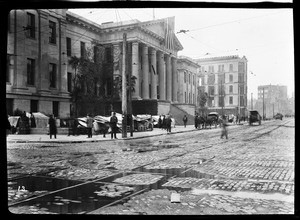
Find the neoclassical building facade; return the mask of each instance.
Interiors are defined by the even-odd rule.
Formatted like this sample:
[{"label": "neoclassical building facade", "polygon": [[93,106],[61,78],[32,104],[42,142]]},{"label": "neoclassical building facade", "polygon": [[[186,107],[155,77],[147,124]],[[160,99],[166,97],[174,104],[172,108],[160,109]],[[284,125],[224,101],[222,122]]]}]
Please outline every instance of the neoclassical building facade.
[{"label": "neoclassical building facade", "polygon": [[[100,46],[104,51],[104,63],[111,67],[99,73],[105,81],[104,95],[108,96],[112,93],[113,79],[122,74],[122,56],[123,34],[126,33],[126,51],[127,61],[126,71],[137,78],[132,98],[133,114],[170,114],[170,105],[178,103],[185,103],[180,95],[182,92],[177,65],[178,61],[177,53],[184,48],[174,34],[175,17],[142,22],[135,20],[113,23],[112,22],[97,24],[75,14],[65,9],[43,9],[41,10],[12,10],[9,15],[9,22],[7,56],[8,60],[6,78],[6,90],[7,108],[8,114],[17,108],[30,112],[37,112],[52,113],[57,116],[62,117],[68,116],[73,108],[70,99],[70,92],[72,88],[72,81],[75,71],[69,63],[70,57],[75,56],[80,57],[88,48],[94,57]],[[96,114],[109,114],[111,103],[104,101]],[[115,102],[114,110],[120,112],[120,103]],[[196,104],[194,96],[189,104]]]}]

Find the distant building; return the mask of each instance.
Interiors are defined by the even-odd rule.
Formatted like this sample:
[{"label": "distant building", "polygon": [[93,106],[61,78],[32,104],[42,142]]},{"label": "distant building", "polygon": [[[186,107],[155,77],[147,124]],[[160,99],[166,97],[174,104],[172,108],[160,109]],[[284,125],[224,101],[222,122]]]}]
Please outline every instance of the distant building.
[{"label": "distant building", "polygon": [[200,66],[201,86],[204,87],[205,92],[208,94],[207,107],[209,112],[215,111],[221,114],[239,114],[242,116],[247,116],[247,60],[245,56],[241,58],[237,55],[232,55],[228,56],[208,57],[195,60]]},{"label": "distant building", "polygon": [[[271,85],[264,85],[258,86],[258,99],[255,106],[256,110],[258,110],[261,114],[261,115],[265,114],[265,117],[269,118],[273,117],[273,115],[277,113],[288,114],[294,108],[289,103],[287,95],[287,86],[281,85],[273,85],[269,84]],[[264,110],[263,108],[264,105]]]},{"label": "distant building", "polygon": [[200,67],[195,61],[188,57],[184,56],[179,56],[177,61],[178,81],[178,103],[177,105],[185,104],[187,106],[185,107],[181,107],[186,109],[189,104],[190,106],[190,111],[187,111],[192,115],[194,115],[195,110],[198,105],[198,101],[197,97],[198,93],[199,77],[199,69]]}]

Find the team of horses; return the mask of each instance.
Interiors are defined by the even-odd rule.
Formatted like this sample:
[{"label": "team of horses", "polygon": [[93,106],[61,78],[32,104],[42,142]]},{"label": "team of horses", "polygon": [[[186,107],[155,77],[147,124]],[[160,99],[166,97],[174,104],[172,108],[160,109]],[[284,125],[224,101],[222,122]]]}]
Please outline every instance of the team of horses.
[{"label": "team of horses", "polygon": [[216,129],[218,125],[220,125],[221,120],[218,115],[205,115],[207,116],[197,115],[195,119],[195,127],[198,129],[205,129],[209,127],[210,129],[213,126],[215,126]]}]

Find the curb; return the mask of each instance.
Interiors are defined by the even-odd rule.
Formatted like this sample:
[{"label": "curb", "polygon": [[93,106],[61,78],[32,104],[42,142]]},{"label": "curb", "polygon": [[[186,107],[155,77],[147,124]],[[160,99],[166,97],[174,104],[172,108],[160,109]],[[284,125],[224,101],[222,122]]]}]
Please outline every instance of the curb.
[{"label": "curb", "polygon": [[15,140],[7,141],[7,143],[53,143],[60,144],[77,143],[91,143],[95,142],[118,141],[124,141],[129,140],[140,139],[149,137],[153,137],[157,136],[173,134],[189,132],[196,131],[198,130],[187,130],[185,131],[180,131],[168,133],[158,134],[149,135],[145,136],[135,137],[131,137],[115,139],[111,139],[93,140],[87,140],[85,141],[81,140],[67,141],[60,140],[62,141],[35,141],[25,140],[27,141],[22,140],[18,140],[14,141]]}]

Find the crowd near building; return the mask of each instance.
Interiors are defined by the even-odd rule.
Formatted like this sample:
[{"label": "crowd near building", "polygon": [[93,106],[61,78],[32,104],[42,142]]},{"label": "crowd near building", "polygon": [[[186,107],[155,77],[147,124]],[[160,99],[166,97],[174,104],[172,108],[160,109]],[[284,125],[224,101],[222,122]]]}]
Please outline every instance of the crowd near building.
[{"label": "crowd near building", "polygon": [[136,79],[132,96],[132,114],[149,114],[153,115],[172,114],[174,118],[185,114],[191,117],[199,110],[199,85],[209,95],[206,106],[209,111],[216,111],[222,114],[237,114],[245,115],[247,106],[247,58],[235,56],[214,57],[194,60],[188,57],[176,55],[184,48],[174,34],[175,22],[175,17],[154,20],[143,22],[133,19],[129,21],[117,22],[109,22],[98,24],[79,16],[65,9],[38,9],[36,10],[12,10],[9,14],[7,48],[6,97],[6,108],[10,116],[16,108],[28,112],[41,112],[59,117],[67,117],[73,114],[74,107],[70,97],[73,87],[72,81],[78,72],[70,62],[73,56],[82,57],[88,53],[94,61],[102,64],[102,70],[93,78],[94,86],[92,92],[85,88],[87,93],[91,92],[100,99],[98,103],[82,103],[79,107],[79,115],[84,116],[88,113],[95,115],[110,115],[112,111],[121,112],[121,99],[115,101],[112,97],[115,79],[121,76],[123,65],[122,61],[124,33],[126,33],[126,74],[130,73]]}]

